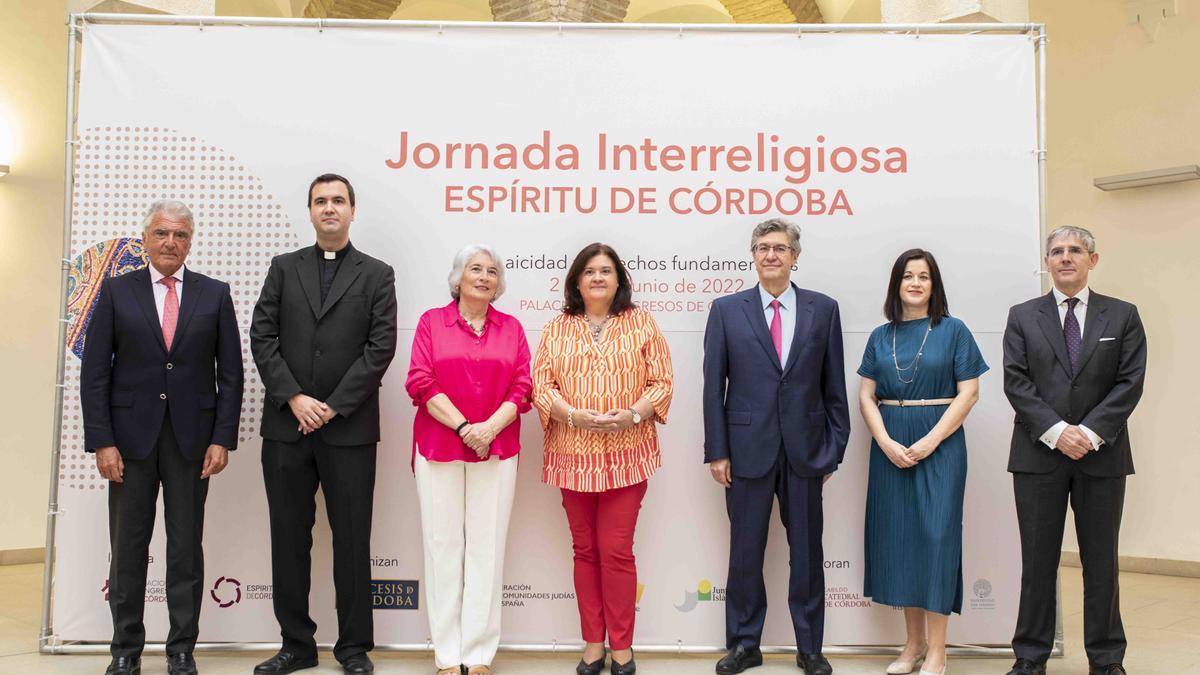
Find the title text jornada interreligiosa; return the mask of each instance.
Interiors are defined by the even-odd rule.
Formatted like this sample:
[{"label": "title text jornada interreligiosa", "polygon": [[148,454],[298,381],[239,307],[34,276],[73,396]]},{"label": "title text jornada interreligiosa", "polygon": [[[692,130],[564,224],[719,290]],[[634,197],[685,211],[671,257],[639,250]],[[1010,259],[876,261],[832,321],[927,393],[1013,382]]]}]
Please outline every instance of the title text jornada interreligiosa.
[{"label": "title text jornada interreligiosa", "polygon": [[[813,215],[854,215],[844,189],[816,182],[817,177],[851,174],[907,174],[910,160],[905,147],[872,145],[856,146],[830,143],[824,134],[817,134],[811,143],[799,144],[783,140],[779,134],[758,131],[745,144],[696,144],[662,143],[649,135],[634,143],[618,142],[605,133],[597,133],[590,157],[578,143],[556,142],[550,130],[543,130],[538,138],[525,143],[437,142],[420,140],[401,130],[396,158],[385,160],[387,168],[398,170],[478,170],[518,172],[501,184],[446,184],[443,207],[446,212],[590,213],[599,208],[615,213],[657,213],[660,204],[676,213],[759,213],[776,210]],[[524,172],[560,173],[586,171],[598,174],[648,174],[660,172],[688,175],[703,182],[661,190],[647,186],[610,186],[605,195],[595,186],[573,185],[559,177],[552,186],[529,184],[536,179]],[[744,174],[754,185],[716,186],[712,181],[727,173]]]}]

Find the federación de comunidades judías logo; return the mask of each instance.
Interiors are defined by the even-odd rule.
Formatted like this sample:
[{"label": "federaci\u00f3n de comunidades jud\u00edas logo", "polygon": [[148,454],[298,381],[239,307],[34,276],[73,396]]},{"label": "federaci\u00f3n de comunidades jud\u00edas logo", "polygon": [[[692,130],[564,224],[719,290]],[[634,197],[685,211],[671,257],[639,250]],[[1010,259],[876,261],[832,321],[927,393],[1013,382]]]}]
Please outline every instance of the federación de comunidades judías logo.
[{"label": "federaci\u00f3n de comunidades jud\u00edas logo", "polygon": [[696,591],[685,591],[684,596],[683,603],[675,606],[676,609],[681,612],[690,612],[694,610],[700,602],[724,602],[726,589],[714,587],[711,581],[707,579],[702,579],[698,582]]}]

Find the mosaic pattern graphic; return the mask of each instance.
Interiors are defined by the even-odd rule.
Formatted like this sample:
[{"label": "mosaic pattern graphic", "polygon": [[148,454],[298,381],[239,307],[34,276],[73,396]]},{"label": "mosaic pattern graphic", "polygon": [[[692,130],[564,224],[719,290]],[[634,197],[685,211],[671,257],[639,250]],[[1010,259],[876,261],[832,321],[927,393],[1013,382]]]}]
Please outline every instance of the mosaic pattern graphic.
[{"label": "mosaic pattern graphic", "polygon": [[[67,348],[78,357],[82,354],[83,338],[102,279],[146,265],[140,237],[144,215],[153,201],[176,198],[189,206],[196,219],[195,237],[186,263],[188,268],[229,283],[242,336],[243,363],[246,371],[244,402],[239,428],[239,443],[256,437],[263,391],[249,348],[248,331],[252,310],[272,257],[300,246],[283,209],[258,178],[230,152],[206,140],[161,127],[109,126],[80,129],[76,155],[71,248],[73,256],[69,273],[69,316]],[[79,359],[68,359],[64,376],[64,401],[61,428],[62,451],[59,478],[62,488],[103,491],[107,483],[97,474],[92,457],[85,452],[79,396]]]},{"label": "mosaic pattern graphic", "polygon": [[130,238],[120,238],[99,243],[86,249],[72,260],[68,273],[68,295],[67,310],[68,328],[66,345],[78,358],[83,359],[84,339],[103,280],[145,267],[148,262],[140,239]]}]

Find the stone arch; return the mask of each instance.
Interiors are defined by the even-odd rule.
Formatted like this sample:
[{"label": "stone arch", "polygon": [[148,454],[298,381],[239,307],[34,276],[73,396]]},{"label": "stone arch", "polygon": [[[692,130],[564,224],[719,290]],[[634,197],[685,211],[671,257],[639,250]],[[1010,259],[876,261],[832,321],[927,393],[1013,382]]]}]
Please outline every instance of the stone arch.
[{"label": "stone arch", "polygon": [[816,0],[722,0],[722,4],[736,23],[823,23],[823,18]]},{"label": "stone arch", "polygon": [[402,0],[311,0],[304,8],[303,17],[308,18],[336,18],[359,19],[389,19],[400,5]]},{"label": "stone arch", "polygon": [[572,22],[596,22],[617,23],[624,22],[630,0],[489,0],[494,20],[499,21]]}]

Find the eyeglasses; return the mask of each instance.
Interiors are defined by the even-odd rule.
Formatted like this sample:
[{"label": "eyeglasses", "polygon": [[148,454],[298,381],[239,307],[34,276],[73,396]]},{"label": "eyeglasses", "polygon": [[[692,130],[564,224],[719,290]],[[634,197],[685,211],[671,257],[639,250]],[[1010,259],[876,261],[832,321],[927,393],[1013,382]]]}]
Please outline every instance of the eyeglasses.
[{"label": "eyeglasses", "polygon": [[1054,247],[1048,252],[1047,257],[1058,257],[1066,254],[1074,256],[1091,254],[1082,247],[1073,245],[1066,247]]},{"label": "eyeglasses", "polygon": [[791,247],[786,245],[757,244],[751,247],[752,253],[757,256],[765,256],[769,253],[773,252],[777,256],[783,256],[794,250]]}]

